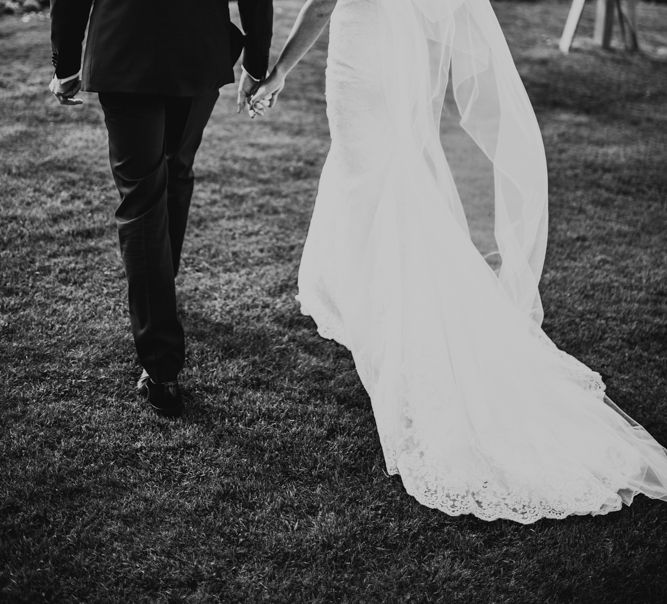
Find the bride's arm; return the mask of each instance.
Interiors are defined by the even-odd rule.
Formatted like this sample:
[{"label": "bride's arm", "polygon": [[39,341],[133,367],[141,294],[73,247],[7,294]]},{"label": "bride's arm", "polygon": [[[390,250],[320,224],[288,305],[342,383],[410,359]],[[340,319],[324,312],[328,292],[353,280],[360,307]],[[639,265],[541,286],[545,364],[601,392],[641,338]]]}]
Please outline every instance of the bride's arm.
[{"label": "bride's arm", "polygon": [[310,49],[321,34],[328,22],[338,0],[307,0],[296,19],[290,34],[281,52],[278,60],[274,68],[284,79]]},{"label": "bride's arm", "polygon": [[328,22],[338,0],[307,0],[299,13],[288,38],[271,73],[258,89],[251,100],[253,104],[271,96],[269,106],[273,106],[284,85],[286,77],[310,49],[321,34]]}]

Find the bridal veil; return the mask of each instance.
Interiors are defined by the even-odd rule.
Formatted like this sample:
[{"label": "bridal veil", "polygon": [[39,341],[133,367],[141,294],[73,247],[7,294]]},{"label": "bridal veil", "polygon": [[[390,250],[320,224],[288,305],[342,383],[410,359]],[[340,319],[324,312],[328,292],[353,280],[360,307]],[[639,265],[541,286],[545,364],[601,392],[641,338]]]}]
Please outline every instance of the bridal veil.
[{"label": "bridal veil", "polygon": [[[445,160],[437,133],[450,71],[455,100],[461,117],[461,125],[493,164],[495,191],[495,237],[502,263],[499,273],[500,282],[515,303],[540,325],[543,315],[538,286],[544,262],[547,236],[547,172],[544,147],[536,118],[495,15],[488,0],[383,0],[379,6],[386,30],[392,38],[392,56],[386,58],[383,78],[395,125],[404,137],[404,144],[418,148],[432,167],[433,179],[438,179],[437,164]],[[463,228],[467,229],[462,207],[452,208]],[[418,69],[418,65],[430,65],[429,69]]]}]

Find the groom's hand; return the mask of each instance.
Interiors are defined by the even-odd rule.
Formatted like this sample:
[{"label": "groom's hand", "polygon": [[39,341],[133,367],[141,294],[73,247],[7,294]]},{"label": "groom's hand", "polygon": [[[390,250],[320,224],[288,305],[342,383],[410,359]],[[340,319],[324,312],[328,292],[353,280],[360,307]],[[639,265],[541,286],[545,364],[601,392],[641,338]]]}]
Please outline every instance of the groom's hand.
[{"label": "groom's hand", "polygon": [[61,105],[79,105],[83,103],[83,100],[75,97],[81,89],[81,79],[77,76],[71,79],[67,78],[66,81],[62,81],[54,75],[54,76],[49,85],[49,89],[57,99]]},{"label": "groom's hand", "polygon": [[254,106],[250,101],[260,84],[260,81],[249,75],[245,69],[242,72],[239,83],[237,99],[237,113],[240,113],[246,107],[247,107],[249,115],[252,118],[263,113],[264,106]]}]

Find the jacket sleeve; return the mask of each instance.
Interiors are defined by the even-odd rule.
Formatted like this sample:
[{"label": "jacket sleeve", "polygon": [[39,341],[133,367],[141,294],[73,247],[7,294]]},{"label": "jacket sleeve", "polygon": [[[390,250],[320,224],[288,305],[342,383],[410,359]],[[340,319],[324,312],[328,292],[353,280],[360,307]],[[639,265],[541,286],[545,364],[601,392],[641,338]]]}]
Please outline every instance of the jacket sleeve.
[{"label": "jacket sleeve", "polygon": [[69,77],[79,72],[81,66],[82,46],[93,0],[51,0],[50,4],[51,12],[51,27],[52,61],[56,71],[56,76],[62,78]]},{"label": "jacket sleeve", "polygon": [[269,56],[273,26],[273,0],[238,0],[238,5],[241,21],[245,34],[245,42],[243,64],[246,71],[256,79],[265,79],[268,68]]}]

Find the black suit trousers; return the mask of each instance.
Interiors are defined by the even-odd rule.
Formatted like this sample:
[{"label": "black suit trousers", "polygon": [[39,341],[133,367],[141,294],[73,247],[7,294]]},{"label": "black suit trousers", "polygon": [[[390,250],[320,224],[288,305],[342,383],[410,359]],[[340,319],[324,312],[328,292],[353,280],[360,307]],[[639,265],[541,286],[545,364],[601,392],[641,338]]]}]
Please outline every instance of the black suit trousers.
[{"label": "black suit trousers", "polygon": [[99,99],[104,112],[108,133],[111,170],[120,195],[120,203],[115,213],[122,257],[128,283],[128,298],[132,330],[139,360],[154,381],[163,382],[175,379],[184,364],[184,336],[177,312],[174,280],[179,268],[181,252],[194,183],[193,163],[202,135],[218,96],[218,90],[194,97],[173,97],[154,95],[99,93]]}]

